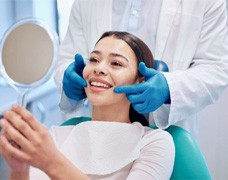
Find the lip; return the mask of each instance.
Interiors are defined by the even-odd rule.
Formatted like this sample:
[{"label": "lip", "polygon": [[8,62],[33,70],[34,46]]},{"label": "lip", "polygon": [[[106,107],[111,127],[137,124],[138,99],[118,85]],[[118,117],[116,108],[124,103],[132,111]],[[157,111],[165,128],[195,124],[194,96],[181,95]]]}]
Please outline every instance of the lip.
[{"label": "lip", "polygon": [[[89,79],[89,84],[92,91],[96,91],[98,92],[102,91],[107,90],[113,87],[114,86],[105,80],[99,78],[95,78],[93,77]],[[96,86],[97,84],[99,86]],[[95,83],[96,85],[94,85]]]}]

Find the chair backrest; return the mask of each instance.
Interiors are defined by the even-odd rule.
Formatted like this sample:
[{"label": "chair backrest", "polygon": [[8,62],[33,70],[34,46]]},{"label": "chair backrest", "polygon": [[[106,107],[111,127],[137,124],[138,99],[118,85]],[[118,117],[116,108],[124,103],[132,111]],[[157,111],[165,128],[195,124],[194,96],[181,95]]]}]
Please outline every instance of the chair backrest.
[{"label": "chair backrest", "polygon": [[[165,130],[171,134],[173,138],[175,146],[175,159],[174,168],[170,179],[181,179],[179,180],[194,179],[203,180],[212,179],[210,173],[203,155],[197,143],[194,139],[187,131],[180,127],[176,126],[171,126]],[[87,117],[77,117],[64,122],[61,126],[74,125],[76,125],[82,122],[91,120],[91,118]],[[157,127],[151,126],[152,129],[156,128]]]},{"label": "chair backrest", "polygon": [[174,141],[175,147],[175,160],[174,167],[171,178],[169,179],[192,179],[205,180],[212,179],[211,175],[203,155],[197,143],[193,137],[192,138],[191,134],[182,128],[177,126],[170,126],[170,127],[166,129],[171,135]]},{"label": "chair backrest", "polygon": [[163,61],[161,60],[154,60],[154,69],[158,71],[167,72],[169,71],[168,65]]}]

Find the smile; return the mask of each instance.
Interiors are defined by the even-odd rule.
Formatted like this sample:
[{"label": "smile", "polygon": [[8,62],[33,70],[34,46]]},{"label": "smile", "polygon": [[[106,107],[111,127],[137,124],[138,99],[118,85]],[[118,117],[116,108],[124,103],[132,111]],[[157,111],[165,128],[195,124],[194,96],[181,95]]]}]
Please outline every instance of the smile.
[{"label": "smile", "polygon": [[111,86],[110,85],[99,82],[91,81],[93,82],[90,82],[91,87],[92,86],[99,87],[110,88]]},{"label": "smile", "polygon": [[90,86],[99,88],[103,88],[108,89],[112,87],[112,85],[106,81],[102,79],[98,78],[91,78],[89,81]]}]

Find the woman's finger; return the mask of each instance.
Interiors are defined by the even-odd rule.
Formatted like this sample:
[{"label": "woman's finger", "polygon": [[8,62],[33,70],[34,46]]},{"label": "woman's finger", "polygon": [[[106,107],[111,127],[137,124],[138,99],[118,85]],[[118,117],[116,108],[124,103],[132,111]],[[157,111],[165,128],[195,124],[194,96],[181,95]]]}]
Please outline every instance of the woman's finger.
[{"label": "woman's finger", "polygon": [[9,110],[8,110],[3,113],[4,117],[5,120],[9,123],[7,127],[9,127],[9,124],[13,127],[18,131],[25,137],[30,141],[32,141],[35,137],[35,133],[33,129],[31,128],[29,124],[22,119],[22,117],[13,111]]},{"label": "woman's finger", "polygon": [[3,136],[8,139],[9,142],[11,142],[11,145],[17,147],[22,147],[20,148],[25,149],[32,148],[31,145],[30,141],[22,134],[10,124],[7,120],[3,119],[2,121],[1,119],[1,126],[3,129]]},{"label": "woman's finger", "polygon": [[31,158],[25,153],[20,149],[12,145],[4,135],[1,135],[0,137],[1,149],[3,156],[7,159],[12,158],[12,157],[17,159],[21,161],[28,162],[29,162]]},{"label": "woman's finger", "polygon": [[20,115],[23,120],[27,123],[28,123],[31,128],[36,131],[38,131],[43,128],[43,126],[30,112],[26,109],[19,105],[16,104],[12,106],[12,111],[13,111],[19,115]]}]

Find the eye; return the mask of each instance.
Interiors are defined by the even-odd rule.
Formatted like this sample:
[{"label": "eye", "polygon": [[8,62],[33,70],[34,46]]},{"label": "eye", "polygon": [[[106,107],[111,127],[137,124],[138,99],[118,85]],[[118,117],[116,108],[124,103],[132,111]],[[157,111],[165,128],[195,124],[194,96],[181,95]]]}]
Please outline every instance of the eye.
[{"label": "eye", "polygon": [[89,62],[94,63],[100,62],[98,60],[92,57],[89,59]]},{"label": "eye", "polygon": [[117,66],[122,67],[122,63],[118,61],[114,61],[111,63],[113,66]]}]

